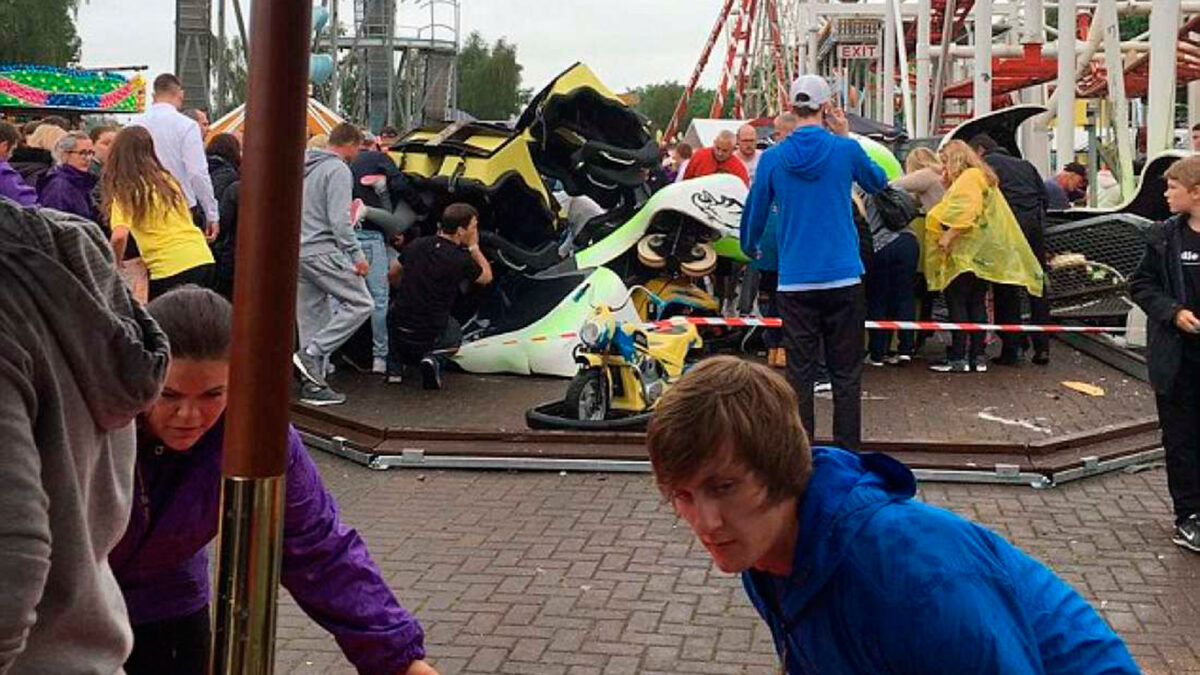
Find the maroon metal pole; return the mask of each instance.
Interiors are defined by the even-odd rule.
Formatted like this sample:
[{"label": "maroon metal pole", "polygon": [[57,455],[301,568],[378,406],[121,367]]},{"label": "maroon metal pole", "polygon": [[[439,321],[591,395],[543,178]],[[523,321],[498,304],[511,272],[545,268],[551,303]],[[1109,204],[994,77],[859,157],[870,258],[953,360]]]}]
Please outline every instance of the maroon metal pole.
[{"label": "maroon metal pole", "polygon": [[244,157],[241,178],[230,390],[226,419],[214,637],[209,673],[268,674],[273,671],[275,624],[287,452],[286,443],[292,385],[291,356],[294,334],[311,20],[311,4],[294,0],[257,0],[252,4],[251,39]]}]

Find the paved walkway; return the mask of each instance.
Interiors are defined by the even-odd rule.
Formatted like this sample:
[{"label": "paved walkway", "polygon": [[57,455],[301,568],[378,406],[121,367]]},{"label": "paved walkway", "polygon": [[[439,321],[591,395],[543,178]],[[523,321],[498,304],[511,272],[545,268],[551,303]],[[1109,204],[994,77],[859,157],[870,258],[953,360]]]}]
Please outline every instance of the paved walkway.
[{"label": "paved walkway", "polygon": [[[677,521],[645,475],[543,474],[463,472],[377,472],[316,452],[317,462],[342,505],[345,519],[360,530],[399,597],[425,624],[430,655],[443,675],[462,673],[656,673],[771,674],[776,661],[767,631],[745,600],[737,579],[716,571],[685,525]],[[1118,473],[1043,491],[1020,487],[923,484],[922,498],[990,526],[1055,569],[1098,607],[1125,639],[1146,673],[1200,673],[1200,558],[1171,545],[1165,472],[1158,466],[1138,473]],[[278,673],[354,673],[332,640],[283,594],[278,645]]]}]

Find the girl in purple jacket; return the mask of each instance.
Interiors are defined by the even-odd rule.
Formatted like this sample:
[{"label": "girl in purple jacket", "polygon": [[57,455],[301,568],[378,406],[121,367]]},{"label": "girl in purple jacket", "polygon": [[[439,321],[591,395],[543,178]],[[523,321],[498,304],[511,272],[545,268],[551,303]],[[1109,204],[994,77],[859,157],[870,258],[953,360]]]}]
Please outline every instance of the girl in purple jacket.
[{"label": "girl in purple jacket", "polygon": [[[231,307],[224,298],[208,290],[188,285],[159,297],[147,307],[168,337],[172,357],[161,397],[140,419],[133,508],[128,529],[109,559],[125,598],[134,634],[134,648],[124,668],[129,675],[205,673],[210,633],[210,585],[207,547],[217,533],[223,433],[231,337]],[[347,657],[361,673],[372,675],[437,675],[424,661],[423,632],[416,619],[397,602],[357,532],[339,521],[336,505],[295,430],[290,430],[281,583],[309,616],[332,634]]]}]

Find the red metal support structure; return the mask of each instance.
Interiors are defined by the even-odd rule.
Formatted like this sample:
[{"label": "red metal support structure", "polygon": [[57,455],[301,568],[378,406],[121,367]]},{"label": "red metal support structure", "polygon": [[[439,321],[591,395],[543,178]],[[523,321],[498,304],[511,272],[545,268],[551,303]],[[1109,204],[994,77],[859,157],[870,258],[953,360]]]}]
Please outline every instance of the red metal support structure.
[{"label": "red metal support structure", "polygon": [[700,58],[677,105],[671,120],[664,133],[664,140],[670,140],[676,135],[680,122],[686,113],[694,91],[725,25],[727,21],[735,0],[726,0],[712,32],[702,50]]},{"label": "red metal support structure", "polygon": [[[748,14],[745,18],[745,26],[741,35],[730,41],[730,61],[736,58],[736,45],[740,41],[742,45],[742,55],[735,84],[733,116],[740,119],[745,117],[744,104],[744,93],[750,62],[751,37],[757,20],[758,0],[749,0]],[[719,112],[711,116],[719,117]],[[714,100],[714,109],[717,104]],[[718,92],[718,97],[722,94]]]},{"label": "red metal support structure", "polygon": [[768,19],[771,35],[773,60],[775,65],[775,70],[779,108],[781,112],[789,109],[788,92],[790,84],[785,67],[785,55],[778,9],[776,0],[767,0]]},{"label": "red metal support structure", "polygon": [[737,53],[738,41],[749,35],[749,29],[745,24],[750,7],[754,0],[741,0],[741,10],[734,25],[730,38],[720,80],[716,92],[713,105],[710,111],[710,117],[719,118],[723,114],[726,93],[733,70],[735,57]]}]

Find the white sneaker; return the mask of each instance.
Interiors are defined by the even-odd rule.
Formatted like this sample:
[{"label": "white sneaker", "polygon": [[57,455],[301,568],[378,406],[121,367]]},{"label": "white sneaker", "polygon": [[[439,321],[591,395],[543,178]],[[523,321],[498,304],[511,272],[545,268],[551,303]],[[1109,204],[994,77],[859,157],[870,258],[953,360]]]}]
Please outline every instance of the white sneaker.
[{"label": "white sneaker", "polygon": [[375,357],[373,360],[372,369],[372,373],[377,374],[385,374],[387,371],[387,364],[384,358]]}]

